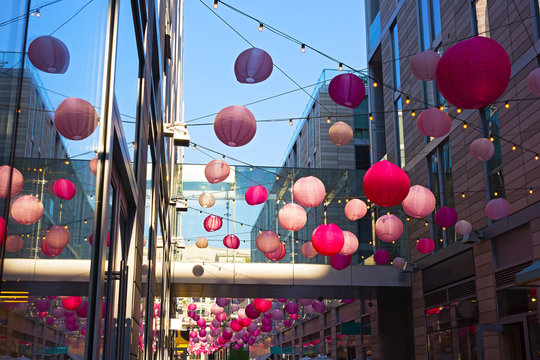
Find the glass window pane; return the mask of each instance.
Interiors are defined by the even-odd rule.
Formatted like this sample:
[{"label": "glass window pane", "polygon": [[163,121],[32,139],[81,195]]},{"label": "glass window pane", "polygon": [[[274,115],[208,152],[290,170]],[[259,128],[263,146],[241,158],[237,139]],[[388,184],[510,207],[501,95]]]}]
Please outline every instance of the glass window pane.
[{"label": "glass window pane", "polygon": [[433,40],[440,34],[441,30],[441,22],[440,5],[440,1],[438,0],[431,0],[431,10],[433,29]]},{"label": "glass window pane", "polygon": [[429,11],[428,6],[428,0],[420,0],[421,25],[422,43],[422,50],[426,50],[431,48],[430,23]]},{"label": "glass window pane", "polygon": [[399,42],[398,29],[397,24],[392,28],[392,44],[393,66],[394,87],[398,89],[401,87],[400,74],[400,67]]}]

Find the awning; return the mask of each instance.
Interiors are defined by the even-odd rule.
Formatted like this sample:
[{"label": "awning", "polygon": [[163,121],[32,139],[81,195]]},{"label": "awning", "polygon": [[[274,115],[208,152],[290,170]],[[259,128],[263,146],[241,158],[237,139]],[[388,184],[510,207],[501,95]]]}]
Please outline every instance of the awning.
[{"label": "awning", "polygon": [[523,285],[538,280],[540,280],[540,261],[537,261],[524,269],[520,272],[516,274],[516,283],[519,285]]}]

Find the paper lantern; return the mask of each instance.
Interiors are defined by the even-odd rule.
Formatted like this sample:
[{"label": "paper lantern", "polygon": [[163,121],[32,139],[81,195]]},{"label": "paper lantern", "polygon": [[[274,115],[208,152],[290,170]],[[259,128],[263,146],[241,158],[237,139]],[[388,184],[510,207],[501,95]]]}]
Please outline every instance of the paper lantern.
[{"label": "paper lantern", "polygon": [[79,328],[79,324],[77,322],[73,322],[75,323],[66,324],[65,328],[68,330],[73,332],[78,330]]},{"label": "paper lantern", "polygon": [[81,305],[82,303],[82,298],[77,296],[72,296],[62,300],[62,305],[65,309],[73,311],[77,310]]},{"label": "paper lantern", "polygon": [[59,105],[55,112],[54,119],[55,127],[61,135],[71,140],[81,140],[86,138],[92,134],[96,128],[99,120],[97,112],[91,104],[85,100],[78,98],[67,98]]},{"label": "paper lantern", "polygon": [[284,326],[287,327],[291,327],[292,323],[293,322],[289,319],[286,319],[284,322]]},{"label": "paper lantern", "polygon": [[[8,252],[14,253],[20,251],[23,247],[24,243],[22,238],[18,235],[9,235],[6,240],[5,250]],[[3,236],[0,236],[0,239],[2,239],[3,239]],[[0,241],[0,245],[1,244],[1,240]]]},{"label": "paper lantern", "polygon": [[201,237],[196,240],[196,246],[199,248],[206,248],[208,245],[208,240],[206,238],[202,237]]},{"label": "paper lantern", "polygon": [[86,318],[87,316],[88,303],[85,301],[84,301],[80,308],[75,311],[78,317],[81,318]]},{"label": "paper lantern", "polygon": [[216,300],[216,304],[221,307],[225,307],[225,306],[229,305],[229,300],[226,298],[217,298]]},{"label": "paper lantern", "polygon": [[248,144],[253,138],[256,132],[256,121],[253,115],[249,109],[240,105],[235,105],[224,108],[219,112],[214,121],[214,131],[219,140],[228,146],[237,147]]},{"label": "paper lantern", "polygon": [[448,134],[451,128],[452,121],[447,113],[438,109],[438,108],[433,107],[425,110],[419,115],[416,123],[418,131],[425,136],[437,138],[442,137]]},{"label": "paper lantern", "polygon": [[344,244],[342,248],[339,252],[339,254],[344,255],[351,255],[355,253],[358,248],[359,244],[358,240],[355,234],[349,231],[343,231],[344,239]]},{"label": "paper lantern", "polygon": [[432,192],[428,189],[420,185],[415,185],[411,187],[407,197],[403,200],[402,205],[405,212],[410,216],[416,218],[422,218],[427,216],[434,210],[436,203],[435,197]]},{"label": "paper lantern", "polygon": [[245,328],[245,327],[249,326],[252,322],[252,320],[246,317],[247,318],[242,319],[238,319],[239,324],[243,327]]},{"label": "paper lantern", "polygon": [[456,233],[463,235],[465,235],[469,234],[472,230],[472,226],[468,221],[464,220],[459,220],[455,225],[455,229]]},{"label": "paper lantern", "polygon": [[288,203],[282,207],[279,211],[278,216],[278,220],[280,224],[285,230],[292,231],[297,231],[303,228],[307,220],[307,216],[306,212],[302,207],[297,204],[293,203]]},{"label": "paper lantern", "polygon": [[18,223],[22,225],[30,225],[35,223],[40,220],[43,214],[44,209],[43,205],[40,200],[33,196],[29,195],[23,195],[14,200],[11,207],[11,217]]},{"label": "paper lantern", "polygon": [[188,305],[188,309],[189,311],[193,311],[197,309],[197,305],[193,303],[192,303]]},{"label": "paper lantern", "polygon": [[493,220],[498,220],[504,218],[510,214],[511,208],[509,202],[505,199],[501,198],[497,198],[492,200],[488,202],[485,208],[486,215]]},{"label": "paper lantern", "polygon": [[280,247],[276,250],[273,252],[269,253],[265,253],[265,257],[270,260],[274,262],[276,262],[280,260],[284,257],[286,253],[286,249],[284,244],[280,242]]},{"label": "paper lantern", "polygon": [[301,250],[302,254],[307,258],[313,258],[318,255],[317,251],[313,248],[313,246],[311,242],[307,242],[302,245]]},{"label": "paper lantern", "polygon": [[319,206],[323,202],[326,192],[325,187],[321,180],[313,176],[309,176],[307,177],[303,177],[299,179],[294,183],[293,188],[293,196],[295,201],[300,205],[307,208]]},{"label": "paper lantern", "polygon": [[351,260],[352,260],[350,255],[342,255],[339,253],[334,255],[330,256],[330,265],[335,269],[340,271],[346,268],[351,264]]},{"label": "paper lantern", "polygon": [[205,170],[205,176],[209,183],[213,184],[222,182],[229,176],[230,172],[230,168],[228,164],[223,160],[212,160],[206,165]]},{"label": "paper lantern", "polygon": [[206,326],[206,320],[204,318],[200,318],[197,322],[197,325],[202,328],[205,328]]},{"label": "paper lantern", "polygon": [[58,179],[54,184],[54,194],[58,197],[65,200],[70,200],[75,196],[76,192],[76,188],[74,184],[70,180],[64,179]]},{"label": "paper lantern", "polygon": [[329,137],[332,142],[336,145],[341,146],[347,145],[352,140],[353,136],[353,130],[349,125],[342,121],[338,121],[331,126],[329,130]]},{"label": "paper lantern", "polygon": [[340,105],[350,108],[355,108],[359,106],[364,99],[366,90],[364,82],[356,75],[349,73],[345,73],[334,77],[330,82],[328,89],[329,95],[333,101]]},{"label": "paper lantern", "polygon": [[403,224],[401,220],[396,216],[391,214],[382,216],[378,219],[375,225],[375,231],[377,235],[382,241],[387,242],[391,242],[396,240],[400,238],[403,232]]},{"label": "paper lantern", "polygon": [[271,311],[271,315],[272,319],[276,321],[284,319],[283,318],[283,311],[279,309],[275,309]]},{"label": "paper lantern", "polygon": [[510,59],[504,49],[495,40],[477,35],[476,37],[457,43],[445,51],[437,67],[436,76],[437,85],[442,96],[449,102],[458,107],[466,109],[478,109],[489,105],[503,94],[510,79],[511,71]]},{"label": "paper lantern", "polygon": [[237,58],[235,62],[234,69],[235,75],[239,83],[243,83],[252,84],[261,82],[267,79],[271,75],[273,68],[273,64],[271,56],[265,51],[258,48],[253,47],[242,52]]},{"label": "paper lantern", "polygon": [[63,250],[63,248],[54,248],[47,244],[46,240],[43,240],[41,244],[41,249],[44,254],[49,257],[54,257],[60,254]]},{"label": "paper lantern", "polygon": [[28,58],[33,65],[40,70],[48,73],[57,74],[63,74],[66,72],[69,65],[70,59],[69,51],[64,43],[55,37],[49,35],[47,36],[41,36],[32,41],[28,49]]},{"label": "paper lantern", "polygon": [[[13,168],[13,172],[11,167],[7,165],[2,165],[4,166],[0,166],[0,198],[6,198],[9,196],[14,197],[20,193],[23,188],[24,183],[24,179],[21,173],[17,169]],[[11,183],[11,191],[8,191],[9,181],[12,172],[13,173]]]},{"label": "paper lantern", "polygon": [[440,56],[433,50],[430,49],[416,54],[411,58],[410,65],[410,70],[414,77],[419,80],[426,81],[430,81],[434,79],[436,75],[437,66],[440,60]]},{"label": "paper lantern", "polygon": [[246,319],[248,318],[246,314],[245,309],[241,308],[239,309],[238,310],[238,311],[237,315],[239,319]]},{"label": "paper lantern", "polygon": [[408,194],[410,187],[410,181],[407,175],[401,168],[386,160],[383,160],[376,163],[369,168],[364,176],[363,183],[363,190],[368,199],[377,205],[384,207],[392,207],[397,205],[403,201]]},{"label": "paper lantern", "polygon": [[271,308],[272,304],[272,303],[271,299],[255,298],[252,303],[254,308],[254,309],[262,313],[267,311]]},{"label": "paper lantern", "polygon": [[238,249],[240,244],[240,241],[238,237],[234,235],[230,234],[231,235],[226,235],[223,240],[223,242],[224,246],[230,249]]},{"label": "paper lantern", "polygon": [[254,186],[249,187],[245,194],[245,198],[246,202],[250,205],[256,205],[264,203],[267,200],[268,196],[268,192],[267,190],[264,186],[258,185]]},{"label": "paper lantern", "polygon": [[385,250],[381,249],[376,251],[375,252],[373,255],[374,260],[376,264],[380,265],[384,265],[388,263],[390,260],[390,254]]},{"label": "paper lantern", "polygon": [[93,175],[97,175],[97,170],[98,158],[97,156],[93,158],[92,158],[89,163],[89,168],[91,172]]},{"label": "paper lantern", "polygon": [[221,313],[217,315],[216,314],[216,319],[218,319],[220,321],[225,321],[227,318],[227,314],[224,312]]},{"label": "paper lantern", "polygon": [[253,304],[248,304],[245,309],[246,316],[251,319],[255,319],[259,317],[260,316],[260,312],[256,309],[254,308]]},{"label": "paper lantern", "polygon": [[279,237],[275,232],[271,231],[264,231],[258,235],[256,239],[256,245],[259,250],[264,253],[271,253],[279,249],[281,244]]},{"label": "paper lantern", "polygon": [[353,199],[346,203],[344,210],[346,216],[350,221],[355,221],[363,217],[364,217],[367,212],[367,206],[364,201],[363,201],[359,199]]},{"label": "paper lantern", "polygon": [[211,232],[213,232],[219,230],[222,226],[223,222],[221,218],[215,215],[210,215],[205,218],[204,223],[205,224],[203,224],[206,231]]},{"label": "paper lantern", "polygon": [[64,226],[55,225],[49,229],[45,237],[45,242],[52,247],[57,249],[61,249],[65,247],[69,243],[70,239],[70,233]]},{"label": "paper lantern", "polygon": [[293,320],[298,320],[298,314],[296,313],[292,314],[290,314],[290,318]]},{"label": "paper lantern", "polygon": [[290,301],[285,304],[285,310],[288,314],[292,314],[297,313],[298,309],[298,305],[293,301]]},{"label": "paper lantern", "polygon": [[206,208],[211,208],[215,203],[215,196],[210,193],[203,192],[199,197],[199,200],[198,200],[201,207]]},{"label": "paper lantern", "polygon": [[211,313],[216,316],[224,312],[224,311],[223,307],[222,307],[217,304],[212,304],[211,309]]},{"label": "paper lantern", "polygon": [[200,329],[198,332],[198,334],[201,338],[206,336],[207,334],[205,329]]},{"label": "paper lantern", "polygon": [[46,319],[46,323],[49,327],[50,326],[54,323],[54,318],[50,317],[47,317]]},{"label": "paper lantern", "polygon": [[538,96],[540,96],[540,68],[535,68],[534,70],[530,72],[527,78],[527,88],[534,94]]},{"label": "paper lantern", "polygon": [[429,238],[421,238],[423,239],[419,239],[416,245],[418,252],[425,254],[432,252],[435,248],[435,244],[433,240]]},{"label": "paper lantern", "polygon": [[[89,241],[90,245],[93,245],[93,234],[90,234],[89,238],[88,239],[88,243]],[[111,246],[110,245],[110,233],[107,233],[107,247]]]},{"label": "paper lantern", "polygon": [[355,300],[353,299],[341,299],[342,302],[347,304],[351,304],[355,302]]},{"label": "paper lantern", "polygon": [[312,299],[298,299],[298,303],[303,306],[307,306],[312,304],[314,300]]},{"label": "paper lantern", "polygon": [[493,143],[489,139],[485,138],[478,138],[473,141],[470,146],[470,152],[471,156],[477,160],[482,161],[487,161],[491,159],[494,153],[495,149]]},{"label": "paper lantern", "polygon": [[398,270],[402,270],[404,267],[406,263],[406,260],[401,257],[397,257],[393,259],[392,265],[393,267]]},{"label": "paper lantern", "polygon": [[435,217],[435,222],[440,226],[444,228],[447,228],[455,225],[457,221],[458,217],[457,213],[453,208],[449,207],[442,207],[436,212]]},{"label": "paper lantern", "polygon": [[322,314],[323,313],[326,311],[326,307],[324,303],[325,302],[320,301],[316,301],[311,305],[310,305],[315,311]]},{"label": "paper lantern", "polygon": [[331,223],[327,225],[321,225],[315,229],[311,237],[311,241],[314,249],[320,254],[325,256],[329,256],[337,254],[343,248],[344,242],[344,236],[342,230],[336,225]]},{"label": "paper lantern", "polygon": [[43,312],[48,311],[49,307],[50,307],[50,303],[48,299],[40,299],[35,302],[35,306],[38,311]]}]

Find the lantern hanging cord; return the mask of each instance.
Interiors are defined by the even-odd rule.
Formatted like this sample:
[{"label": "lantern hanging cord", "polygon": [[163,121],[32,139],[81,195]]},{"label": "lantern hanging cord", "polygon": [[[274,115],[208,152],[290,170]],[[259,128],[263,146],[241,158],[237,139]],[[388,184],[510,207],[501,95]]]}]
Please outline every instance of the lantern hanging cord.
[{"label": "lantern hanging cord", "polygon": [[59,30],[68,23],[72,20],[83,10],[91,3],[95,0],[89,0],[81,7],[70,17],[52,31],[49,35],[52,35]]},{"label": "lantern hanging cord", "polygon": [[35,13],[37,11],[54,4],[62,1],[64,0],[55,0],[50,2],[36,7],[32,9],[30,9],[28,14],[26,13],[13,18],[0,23],[0,27],[2,27],[18,21],[23,19],[27,16],[26,15]]}]

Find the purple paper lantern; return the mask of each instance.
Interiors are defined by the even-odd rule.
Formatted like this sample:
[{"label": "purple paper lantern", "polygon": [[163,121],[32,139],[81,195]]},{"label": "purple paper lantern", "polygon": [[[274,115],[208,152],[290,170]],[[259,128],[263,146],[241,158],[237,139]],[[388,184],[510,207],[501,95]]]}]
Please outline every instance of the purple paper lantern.
[{"label": "purple paper lantern", "polygon": [[322,314],[323,313],[326,311],[326,305],[321,301],[316,301],[311,305],[315,311]]},{"label": "purple paper lantern", "polygon": [[48,299],[40,299],[36,301],[35,306],[38,311],[43,312],[48,311],[49,307],[50,307],[50,303]]},{"label": "purple paper lantern", "polygon": [[69,65],[70,59],[69,51],[64,43],[55,37],[48,35],[50,36],[41,36],[32,41],[28,49],[28,58],[33,65],[40,70],[48,73],[57,74],[63,74],[66,72]]},{"label": "purple paper lantern", "polygon": [[292,314],[297,313],[298,309],[298,305],[293,301],[290,301],[285,304],[285,310],[288,314]]},{"label": "purple paper lantern", "polygon": [[47,317],[46,320],[46,324],[50,326],[54,323],[54,318],[50,317]]},{"label": "purple paper lantern", "polygon": [[350,108],[355,108],[359,106],[364,99],[366,90],[364,82],[357,76],[353,74],[347,73],[345,74],[340,74],[332,79],[328,87],[329,95],[333,101],[340,105]]},{"label": "purple paper lantern", "polygon": [[216,300],[216,304],[221,307],[224,307],[228,305],[229,304],[229,300],[226,298],[217,298]]},{"label": "purple paper lantern", "polygon": [[421,238],[423,239],[419,239],[416,245],[418,252],[425,254],[432,252],[435,248],[435,244],[433,240],[429,238]]},{"label": "purple paper lantern", "polygon": [[75,311],[75,312],[79,318],[86,318],[87,316],[88,302],[86,301],[84,301],[80,308]]},{"label": "purple paper lantern", "polygon": [[283,318],[283,311],[279,309],[275,309],[271,311],[271,315],[272,319],[276,321],[284,319]]},{"label": "purple paper lantern", "polygon": [[351,264],[351,260],[352,260],[350,255],[343,255],[338,253],[334,255],[330,256],[330,263],[333,268],[340,271],[345,269],[346,268]]},{"label": "purple paper lantern", "polygon": [[447,228],[455,225],[458,219],[458,215],[457,213],[453,208],[449,207],[442,207],[436,212],[435,216],[435,220],[438,225],[444,228]]},{"label": "purple paper lantern", "polygon": [[406,261],[404,258],[400,257],[397,257],[393,259],[392,264],[393,267],[398,270],[402,270],[404,267],[406,263]]},{"label": "purple paper lantern", "polygon": [[478,138],[473,141],[470,146],[470,152],[471,156],[477,160],[482,161],[487,161],[491,159],[494,154],[495,148],[493,143],[487,138]]},{"label": "purple paper lantern", "polygon": [[298,303],[302,306],[306,306],[310,305],[315,301],[312,299],[298,299]]},{"label": "purple paper lantern", "polygon": [[70,200],[75,196],[76,192],[76,188],[73,182],[69,180],[65,179],[58,179],[54,184],[54,194],[58,197],[65,200]]},{"label": "purple paper lantern", "polygon": [[240,83],[252,84],[261,82],[267,79],[271,75],[273,68],[273,64],[271,56],[265,51],[261,49],[253,47],[242,52],[236,59],[234,67],[235,76]]},{"label": "purple paper lantern", "polygon": [[249,187],[245,194],[245,198],[246,202],[250,205],[256,205],[264,203],[267,200],[268,196],[268,192],[267,190],[264,186],[258,185],[254,186]]},{"label": "purple paper lantern", "polygon": [[223,242],[224,246],[230,249],[238,249],[240,244],[240,242],[239,238],[235,235],[229,234],[231,235],[226,235],[223,240]]},{"label": "purple paper lantern", "polygon": [[93,133],[97,126],[99,118],[97,113],[92,104],[83,99],[71,97],[64,100],[55,111],[54,118],[55,127],[61,135],[68,139],[77,141],[87,138]]},{"label": "purple paper lantern", "polygon": [[390,255],[387,250],[380,249],[375,252],[373,256],[375,263],[379,265],[383,265],[387,264],[390,260]]},{"label": "purple paper lantern", "polygon": [[251,319],[255,319],[259,317],[260,316],[260,312],[254,308],[255,307],[251,304],[248,304],[245,309],[246,316]]},{"label": "purple paper lantern", "polygon": [[256,121],[250,110],[243,106],[239,105],[234,105],[224,108],[219,112],[214,121],[214,131],[219,140],[228,146],[235,147],[243,146],[249,143],[255,135],[256,131]]}]

